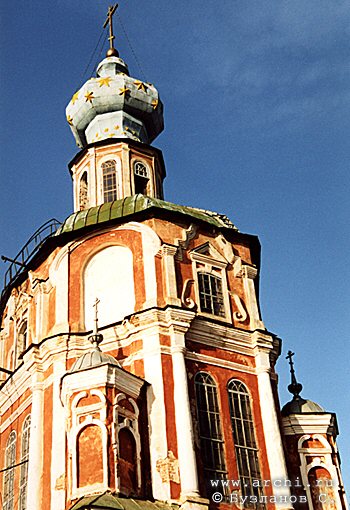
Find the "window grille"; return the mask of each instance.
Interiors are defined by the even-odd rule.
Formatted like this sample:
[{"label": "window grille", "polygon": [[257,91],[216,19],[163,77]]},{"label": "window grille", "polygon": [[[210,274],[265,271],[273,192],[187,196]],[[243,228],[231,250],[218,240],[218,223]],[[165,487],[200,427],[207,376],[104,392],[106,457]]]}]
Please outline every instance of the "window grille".
[{"label": "window grille", "polygon": [[142,177],[148,179],[148,173],[147,168],[145,164],[139,161],[138,161],[134,163],[134,174],[140,177]]},{"label": "window grille", "polygon": [[[257,496],[257,502],[262,494],[260,470],[258,456],[258,450],[255,437],[254,425],[251,407],[250,396],[245,385],[239,381],[231,380],[228,384],[228,391],[232,429],[239,474],[242,496],[248,496],[246,508],[264,509],[265,505],[262,503],[249,503],[249,496]],[[256,485],[260,485],[260,487],[253,486],[253,481]]]},{"label": "window grille", "polygon": [[224,442],[221,429],[220,414],[217,395],[217,390],[215,382],[209,374],[202,372],[198,372],[195,377],[195,388],[201,450],[203,465],[208,497],[220,488],[211,486],[210,480],[227,480],[227,475],[224,451]]},{"label": "window grille", "polygon": [[207,273],[203,272],[199,272],[198,275],[199,297],[200,301],[200,308],[202,312],[203,312],[222,317],[225,317],[225,312],[222,289],[222,283],[221,278],[212,274]]},{"label": "window grille", "polygon": [[110,160],[102,164],[103,184],[104,202],[111,202],[117,199],[117,184],[116,167],[116,163],[114,160]]},{"label": "window grille", "polygon": [[135,194],[140,194],[147,195],[147,187],[149,179],[148,170],[145,164],[139,161],[138,161],[134,163],[134,174]]},{"label": "window grille", "polygon": [[29,448],[30,429],[31,423],[31,417],[29,414],[25,419],[22,430],[21,447],[21,467],[20,471],[19,500],[19,510],[27,510],[27,494],[28,472]]},{"label": "window grille", "polygon": [[[14,510],[14,477],[15,473],[14,468],[10,469],[7,469],[4,474],[3,507],[4,510]],[[16,461],[16,435],[15,431],[12,431],[9,437],[6,445],[5,454],[5,468],[10,468],[15,465]]]}]

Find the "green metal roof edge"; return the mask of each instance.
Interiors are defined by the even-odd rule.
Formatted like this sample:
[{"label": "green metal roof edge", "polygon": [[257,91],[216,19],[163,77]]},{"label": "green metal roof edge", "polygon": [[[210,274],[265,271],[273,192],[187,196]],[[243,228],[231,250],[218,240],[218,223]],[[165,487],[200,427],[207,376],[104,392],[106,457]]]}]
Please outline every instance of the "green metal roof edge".
[{"label": "green metal roof edge", "polygon": [[81,498],[72,506],[70,510],[99,509],[126,510],[172,510],[179,509],[179,505],[169,504],[164,502],[139,499],[117,497],[117,496],[110,493],[105,493],[101,495],[87,496]]},{"label": "green metal roof edge", "polygon": [[225,227],[233,230],[238,231],[234,224],[225,216],[217,213],[187,206],[182,206],[158,199],[149,197],[139,194],[131,196],[74,213],[67,218],[56,232],[55,236],[74,231],[93,225],[104,223],[115,219],[127,217],[131,215],[148,209],[155,208],[169,211],[191,216],[199,220],[204,221],[216,227]]}]

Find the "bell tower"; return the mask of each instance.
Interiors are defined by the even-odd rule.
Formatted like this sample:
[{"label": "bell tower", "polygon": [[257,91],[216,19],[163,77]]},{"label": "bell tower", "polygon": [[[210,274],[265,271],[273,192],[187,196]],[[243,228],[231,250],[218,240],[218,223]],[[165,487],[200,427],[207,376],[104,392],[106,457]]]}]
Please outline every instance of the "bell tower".
[{"label": "bell tower", "polygon": [[66,109],[66,116],[78,146],[82,149],[75,157],[69,165],[73,180],[74,212],[137,194],[141,194],[154,198],[163,198],[163,180],[165,176],[165,169],[161,151],[150,146],[151,142],[161,133],[164,127],[163,114],[163,106],[156,88],[152,85],[130,76],[127,65],[120,57],[118,51],[114,48],[113,15],[117,6],[109,7],[108,16],[104,26],[109,25],[109,34],[110,47],[105,58],[97,66],[96,77],[90,78],[73,96]]}]

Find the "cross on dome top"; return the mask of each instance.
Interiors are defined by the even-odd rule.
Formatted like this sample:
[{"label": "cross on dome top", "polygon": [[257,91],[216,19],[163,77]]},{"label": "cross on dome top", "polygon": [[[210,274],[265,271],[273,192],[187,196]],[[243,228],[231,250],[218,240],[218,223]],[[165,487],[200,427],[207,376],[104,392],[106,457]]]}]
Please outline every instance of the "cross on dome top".
[{"label": "cross on dome top", "polygon": [[95,350],[100,350],[99,345],[103,340],[103,335],[98,333],[98,305],[101,301],[96,297],[93,307],[95,308],[95,316],[94,321],[95,323],[94,327],[93,334],[89,336],[89,340],[92,344]]},{"label": "cross on dome top", "polygon": [[288,386],[288,391],[293,394],[293,398],[296,399],[299,397],[301,392],[303,388],[302,384],[298,383],[295,374],[294,366],[293,357],[296,354],[289,350],[287,356],[285,358],[289,360],[291,377],[291,382]]},{"label": "cross on dome top", "polygon": [[106,55],[107,57],[116,56],[114,57],[119,57],[119,55],[118,51],[114,48],[114,44],[113,42],[115,38],[113,31],[113,15],[118,7],[118,3],[117,3],[113,6],[109,6],[107,14],[107,18],[102,28],[106,28],[108,24],[109,26],[109,36],[108,38],[110,45]]}]

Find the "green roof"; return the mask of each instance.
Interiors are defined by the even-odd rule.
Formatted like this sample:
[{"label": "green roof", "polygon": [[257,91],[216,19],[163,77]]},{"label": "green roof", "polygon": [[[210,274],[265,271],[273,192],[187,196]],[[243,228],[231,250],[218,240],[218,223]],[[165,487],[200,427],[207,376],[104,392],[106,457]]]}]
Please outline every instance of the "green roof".
[{"label": "green roof", "polygon": [[208,223],[216,227],[223,227],[230,228],[236,231],[238,230],[235,226],[225,215],[192,207],[178,205],[158,199],[147,197],[140,194],[135,195],[77,212],[68,217],[57,231],[55,235],[75,231],[93,225],[104,223],[114,219],[125,218],[139,212],[153,209],[164,210],[179,213]]},{"label": "green roof", "polygon": [[109,509],[120,510],[174,510],[179,508],[179,506],[156,501],[152,502],[148,500],[143,500],[123,498],[118,497],[110,493],[104,493],[106,494],[91,496],[85,496],[81,498],[72,506],[70,510],[84,510],[101,509],[105,510]]}]

